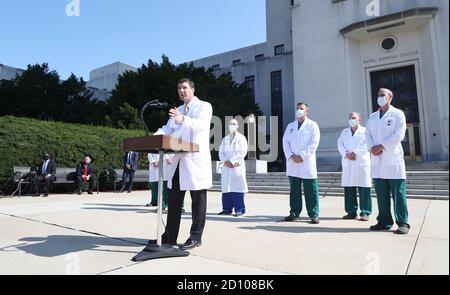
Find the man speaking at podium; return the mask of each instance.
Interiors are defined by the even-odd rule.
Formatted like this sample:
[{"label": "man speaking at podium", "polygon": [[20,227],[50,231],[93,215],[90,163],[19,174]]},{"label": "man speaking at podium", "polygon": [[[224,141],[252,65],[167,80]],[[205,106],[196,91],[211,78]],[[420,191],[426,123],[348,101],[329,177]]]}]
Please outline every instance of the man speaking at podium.
[{"label": "man speaking at podium", "polygon": [[180,99],[185,103],[181,106],[170,110],[170,118],[165,126],[161,127],[155,135],[171,135],[182,140],[198,144],[199,146],[199,152],[195,153],[185,153],[176,155],[168,172],[168,184],[169,192],[167,226],[164,234],[162,238],[162,243],[176,245],[180,226],[183,203],[186,191],[190,191],[192,202],[192,224],[190,232],[190,236],[187,240],[179,249],[186,250],[192,249],[201,245],[203,231],[206,221],[207,199],[207,189],[212,187],[212,173],[211,158],[209,146],[210,125],[212,116],[212,107],[210,103],[202,101],[194,95],[195,91],[195,83],[189,79],[183,79],[178,82],[178,92]]}]

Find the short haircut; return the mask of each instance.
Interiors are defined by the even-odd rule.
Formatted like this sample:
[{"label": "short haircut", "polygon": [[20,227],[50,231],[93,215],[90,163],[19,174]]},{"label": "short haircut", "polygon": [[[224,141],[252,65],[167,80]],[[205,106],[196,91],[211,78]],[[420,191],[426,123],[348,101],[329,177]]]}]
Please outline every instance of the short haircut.
[{"label": "short haircut", "polygon": [[393,98],[393,93],[390,89],[384,88],[380,88],[379,91],[383,91],[387,93],[389,95],[390,95],[391,98]]},{"label": "short haircut", "polygon": [[350,112],[349,115],[350,116],[354,114],[355,114],[360,118],[361,118],[361,114],[358,112]]},{"label": "short haircut", "polygon": [[298,108],[300,105],[304,105],[309,112],[310,107],[307,103],[301,102],[300,101],[297,105]]},{"label": "short haircut", "polygon": [[191,79],[187,78],[182,78],[184,79],[180,79],[178,82],[178,86],[179,84],[188,83],[191,88],[195,89],[195,84]]}]

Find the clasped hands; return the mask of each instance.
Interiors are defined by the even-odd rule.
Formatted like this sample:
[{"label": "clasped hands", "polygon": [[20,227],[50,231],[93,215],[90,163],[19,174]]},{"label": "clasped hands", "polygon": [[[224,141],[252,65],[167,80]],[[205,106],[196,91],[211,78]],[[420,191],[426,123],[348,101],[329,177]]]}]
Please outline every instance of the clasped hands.
[{"label": "clasped hands", "polygon": [[293,155],[289,158],[292,159],[294,162],[295,163],[299,164],[304,162],[303,158],[301,156],[297,155]]},{"label": "clasped hands", "polygon": [[382,154],[384,149],[384,146],[382,145],[378,145],[373,147],[372,146],[371,152],[374,156],[378,156]]},{"label": "clasped hands", "polygon": [[224,162],[224,165],[227,167],[232,169],[239,166],[239,163],[235,163],[234,166],[231,161],[228,160]]},{"label": "clasped hands", "polygon": [[347,152],[346,154],[346,158],[352,161],[355,161],[356,159],[356,154],[353,152]]},{"label": "clasped hands", "polygon": [[[152,166],[155,168],[159,168],[160,162],[158,161],[156,161],[152,163]],[[170,159],[166,159],[167,164],[171,165],[172,164],[172,160]]]}]

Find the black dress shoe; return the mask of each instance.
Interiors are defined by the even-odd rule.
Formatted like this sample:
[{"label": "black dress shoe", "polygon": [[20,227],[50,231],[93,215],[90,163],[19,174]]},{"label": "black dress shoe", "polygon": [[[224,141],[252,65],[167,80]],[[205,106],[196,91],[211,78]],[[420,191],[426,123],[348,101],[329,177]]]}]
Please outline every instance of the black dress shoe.
[{"label": "black dress shoe", "polygon": [[197,247],[201,246],[201,241],[197,241],[189,239],[184,243],[184,244],[180,246],[180,250],[190,250]]},{"label": "black dress shoe", "polygon": [[285,218],[284,220],[288,222],[291,222],[300,218],[292,214],[288,215],[290,216],[285,217]]},{"label": "black dress shoe", "polygon": [[81,191],[77,191],[77,194],[80,195],[83,193]]},{"label": "black dress shoe", "polygon": [[43,197],[48,197],[50,195],[48,193],[44,193]]},{"label": "black dress shoe", "polygon": [[373,231],[385,231],[390,230],[390,227],[388,227],[380,223],[377,223],[377,224],[370,227],[370,230]]},{"label": "black dress shoe", "polygon": [[232,215],[232,212],[228,212],[222,211],[219,213],[217,214],[219,215]]},{"label": "black dress shoe", "polygon": [[356,219],[357,217],[357,215],[355,214],[348,214],[344,216],[343,217],[344,220],[349,220]]},{"label": "black dress shoe", "polygon": [[89,195],[92,195],[93,193],[90,189],[88,192]]}]

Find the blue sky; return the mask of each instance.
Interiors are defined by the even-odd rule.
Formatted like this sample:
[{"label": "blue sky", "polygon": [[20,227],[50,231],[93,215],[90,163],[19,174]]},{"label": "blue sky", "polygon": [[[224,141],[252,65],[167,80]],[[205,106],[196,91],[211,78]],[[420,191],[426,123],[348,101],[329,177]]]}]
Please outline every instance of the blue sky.
[{"label": "blue sky", "polygon": [[80,0],[80,16],[70,17],[66,16],[66,6],[73,0],[0,0],[0,23],[2,30],[0,41],[0,63],[14,67],[25,68],[29,64],[48,62],[51,69],[56,69],[64,80],[71,72],[88,80],[90,70],[116,61],[120,61],[136,66],[146,63],[148,59],[159,61],[162,54],[166,54],[175,64],[266,41],[265,14],[265,0],[108,0]]}]

